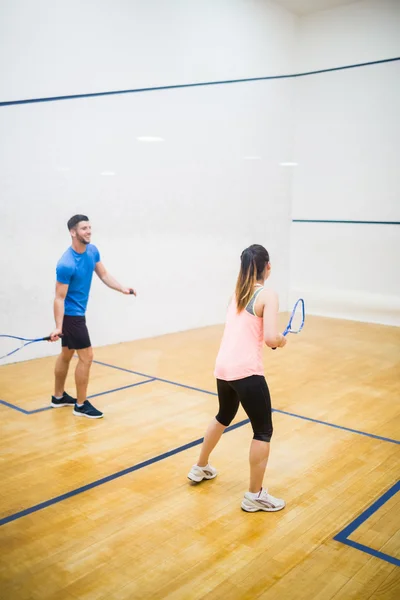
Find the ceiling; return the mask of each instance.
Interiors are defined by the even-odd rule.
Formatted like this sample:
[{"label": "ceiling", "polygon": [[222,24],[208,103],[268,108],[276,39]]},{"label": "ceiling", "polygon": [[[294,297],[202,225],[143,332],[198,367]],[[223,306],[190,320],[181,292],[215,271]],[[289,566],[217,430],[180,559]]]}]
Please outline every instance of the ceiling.
[{"label": "ceiling", "polygon": [[315,12],[355,3],[360,0],[273,0],[273,2],[300,16],[306,15]]}]

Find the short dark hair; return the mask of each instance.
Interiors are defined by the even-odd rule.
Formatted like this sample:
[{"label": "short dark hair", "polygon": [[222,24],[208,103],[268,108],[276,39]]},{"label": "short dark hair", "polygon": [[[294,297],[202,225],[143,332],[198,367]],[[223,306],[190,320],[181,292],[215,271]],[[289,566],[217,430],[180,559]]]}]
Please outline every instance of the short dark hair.
[{"label": "short dark hair", "polygon": [[78,214],[70,218],[67,224],[68,230],[70,231],[75,228],[78,223],[82,221],[89,221],[89,219],[86,215]]}]

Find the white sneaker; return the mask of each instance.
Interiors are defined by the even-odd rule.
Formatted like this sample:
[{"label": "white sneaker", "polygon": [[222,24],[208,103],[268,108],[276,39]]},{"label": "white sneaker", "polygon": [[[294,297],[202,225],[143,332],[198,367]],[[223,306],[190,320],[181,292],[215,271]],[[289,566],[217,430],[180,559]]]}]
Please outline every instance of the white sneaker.
[{"label": "white sneaker", "polygon": [[201,467],[197,465],[193,465],[187,477],[192,481],[198,483],[205,479],[209,480],[215,478],[217,475],[217,470],[208,464],[206,467]]},{"label": "white sneaker", "polygon": [[256,498],[253,498],[249,491],[245,493],[244,498],[242,502],[241,507],[244,511],[251,512],[255,512],[259,510],[269,512],[273,512],[281,510],[285,507],[285,501],[282,499],[276,498],[269,494],[267,490],[262,489]]}]

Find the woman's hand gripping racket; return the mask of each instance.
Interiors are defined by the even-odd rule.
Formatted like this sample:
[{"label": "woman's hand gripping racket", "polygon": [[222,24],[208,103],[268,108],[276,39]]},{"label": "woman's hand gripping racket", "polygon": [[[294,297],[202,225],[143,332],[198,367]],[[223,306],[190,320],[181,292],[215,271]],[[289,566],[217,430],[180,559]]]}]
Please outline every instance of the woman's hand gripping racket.
[{"label": "woman's hand gripping racket", "polygon": [[[0,356],[0,360],[10,356],[25,347],[33,343],[44,341],[51,341],[51,336],[49,336],[38,338],[26,338],[15,336],[10,335],[0,334],[0,338],[1,338],[7,343],[8,339],[8,344],[12,344],[13,349],[2,356]],[[17,342],[19,342],[18,347],[15,347]],[[62,337],[62,334],[59,334],[59,337]]]},{"label": "woman's hand gripping racket", "polygon": [[[305,307],[304,300],[300,297],[296,302],[293,309],[288,323],[282,335],[286,337],[288,333],[298,334],[302,329],[304,325],[305,319]],[[276,350],[276,347],[271,349]]]}]

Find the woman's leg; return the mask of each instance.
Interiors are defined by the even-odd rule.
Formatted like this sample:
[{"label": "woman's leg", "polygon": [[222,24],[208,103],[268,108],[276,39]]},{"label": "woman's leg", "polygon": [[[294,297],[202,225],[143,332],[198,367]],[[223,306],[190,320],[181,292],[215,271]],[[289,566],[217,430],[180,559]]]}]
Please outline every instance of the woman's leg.
[{"label": "woman's leg", "polygon": [[197,463],[198,466],[203,467],[207,466],[208,464],[210,454],[217,444],[226,428],[226,426],[221,424],[215,417],[210,423],[206,431],[200,453]]},{"label": "woman's leg", "polygon": [[268,387],[264,377],[259,375],[255,375],[235,382],[235,386],[239,396],[241,404],[250,420],[253,430],[253,439],[250,446],[249,460],[250,466],[250,478],[249,491],[252,493],[257,493],[261,490],[269,455],[270,447],[270,441],[273,431],[271,401]]},{"label": "woman's leg", "polygon": [[225,429],[231,422],[235,416],[239,407],[239,399],[235,391],[231,386],[229,382],[217,379],[217,384],[219,404],[219,411],[216,417],[212,419],[206,431],[198,460],[196,464],[192,468],[188,476],[192,481],[200,482],[203,479],[210,479],[215,477],[217,473],[215,469],[208,464],[210,455],[220,439]]}]

